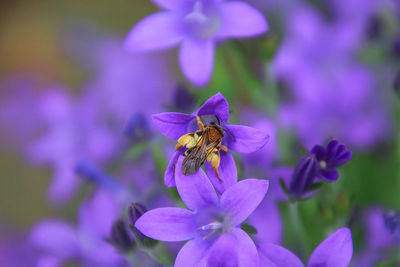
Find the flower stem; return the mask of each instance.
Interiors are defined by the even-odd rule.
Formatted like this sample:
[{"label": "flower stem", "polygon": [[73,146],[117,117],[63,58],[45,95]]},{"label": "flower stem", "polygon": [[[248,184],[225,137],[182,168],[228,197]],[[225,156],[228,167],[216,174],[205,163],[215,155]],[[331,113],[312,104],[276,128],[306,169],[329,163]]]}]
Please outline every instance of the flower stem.
[{"label": "flower stem", "polygon": [[299,255],[303,256],[307,255],[310,250],[308,236],[307,236],[305,227],[304,227],[302,219],[299,210],[298,203],[296,202],[291,202],[293,203],[289,203],[289,212],[290,220],[297,238],[296,239],[296,244],[298,247],[299,251]]}]

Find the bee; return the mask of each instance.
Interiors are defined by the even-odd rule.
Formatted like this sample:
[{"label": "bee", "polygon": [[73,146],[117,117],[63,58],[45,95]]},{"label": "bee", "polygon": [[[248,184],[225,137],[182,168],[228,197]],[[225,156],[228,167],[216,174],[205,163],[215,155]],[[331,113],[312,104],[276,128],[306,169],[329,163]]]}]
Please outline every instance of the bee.
[{"label": "bee", "polygon": [[185,158],[182,164],[182,173],[185,175],[190,175],[196,172],[206,161],[210,163],[220,182],[222,182],[221,177],[220,179],[218,168],[220,164],[220,149],[227,153],[228,151],[227,147],[221,144],[224,134],[224,130],[219,124],[219,122],[212,121],[206,125],[202,122],[199,116],[196,116],[197,123],[199,130],[194,133],[189,133],[182,136],[177,140],[176,150],[186,146],[187,149],[184,154]]}]

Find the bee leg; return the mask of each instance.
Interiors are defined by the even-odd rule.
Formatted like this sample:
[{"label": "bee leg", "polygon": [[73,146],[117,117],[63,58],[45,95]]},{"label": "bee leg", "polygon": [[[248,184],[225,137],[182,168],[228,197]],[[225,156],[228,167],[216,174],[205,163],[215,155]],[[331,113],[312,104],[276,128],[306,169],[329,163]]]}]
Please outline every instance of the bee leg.
[{"label": "bee leg", "polygon": [[228,148],[226,146],[222,145],[221,145],[218,147],[222,150],[227,153],[228,152]]},{"label": "bee leg", "polygon": [[177,144],[175,148],[177,150],[182,147],[185,146],[189,149],[195,146],[196,144],[195,138],[193,133],[189,133],[182,136],[177,140]]},{"label": "bee leg", "polygon": [[213,152],[208,156],[207,161],[209,161],[210,162],[213,169],[216,174],[219,181],[220,182],[222,183],[222,180],[219,175],[219,171],[218,168],[220,164],[220,155],[218,150],[217,152]]},{"label": "bee leg", "polygon": [[196,116],[197,123],[201,131],[204,131],[205,129],[205,127],[199,116]]}]

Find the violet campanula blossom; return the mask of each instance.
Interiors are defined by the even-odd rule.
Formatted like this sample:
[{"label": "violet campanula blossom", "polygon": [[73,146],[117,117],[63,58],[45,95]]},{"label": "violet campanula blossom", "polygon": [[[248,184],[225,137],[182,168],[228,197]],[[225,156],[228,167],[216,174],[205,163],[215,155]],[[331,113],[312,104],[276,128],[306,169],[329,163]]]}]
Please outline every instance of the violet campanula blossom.
[{"label": "violet campanula blossom", "polygon": [[[347,267],[350,263],[353,253],[353,245],[351,231],[347,228],[340,228],[324,240],[318,246],[313,252],[308,261],[307,267],[318,267],[322,266],[327,267]],[[304,265],[298,257],[284,247],[272,244],[263,244],[265,245],[258,247],[261,260],[261,266],[266,267],[304,267]]]},{"label": "violet campanula blossom", "polygon": [[[218,93],[209,98],[201,107],[191,114],[187,114],[172,112],[161,113],[153,115],[153,121],[157,129],[164,135],[172,139],[178,139],[184,135],[198,130],[196,123],[196,116],[199,116],[202,120],[209,121],[216,120],[224,130],[224,135],[222,143],[227,146],[228,150],[232,150],[239,153],[250,153],[258,150],[266,144],[270,136],[263,131],[250,127],[238,125],[231,125],[227,123],[229,116],[229,104],[222,94]],[[235,161],[229,151],[225,152],[220,150],[220,164],[218,170],[222,182],[220,182],[210,164],[206,161],[205,166],[208,176],[219,193],[221,193],[226,189],[237,181],[237,171]],[[171,187],[175,186],[175,175],[176,163],[178,159],[185,152],[185,146],[176,151],[169,163],[164,176],[164,182],[167,187]],[[180,168],[177,172],[181,172]]]},{"label": "violet campanula blossom", "polygon": [[197,85],[205,85],[208,81],[212,73],[214,58],[214,52],[217,41],[229,38],[241,38],[250,37],[261,34],[267,31],[268,27],[266,20],[261,13],[251,6],[241,1],[237,1],[227,2],[218,0],[153,0],[164,11],[148,16],[132,28],[125,41],[125,46],[129,51],[136,52],[151,51],[169,48],[181,44],[179,55],[179,61],[184,74],[191,81]]},{"label": "violet campanula blossom", "polygon": [[[213,186],[202,169],[188,177],[176,171],[176,184],[178,192],[188,209],[178,208],[160,208],[148,211],[137,220],[135,226],[145,235],[156,240],[173,242],[189,240],[179,252],[175,261],[175,267],[192,266],[219,266],[223,263],[233,266],[259,266],[259,256],[255,245],[251,239],[240,227],[241,223],[252,213],[263,199],[268,189],[268,180],[247,179],[237,183],[229,188],[218,198]],[[180,169],[182,158],[178,161],[176,170]]]},{"label": "violet campanula blossom", "polygon": [[344,144],[340,144],[337,140],[331,140],[325,147],[318,145],[314,146],[311,151],[311,154],[315,155],[315,157],[319,164],[318,173],[319,177],[329,182],[334,181],[338,179],[339,175],[336,168],[342,165],[351,160],[352,156],[352,152],[346,148]]},{"label": "violet campanula blossom", "polygon": [[105,240],[109,236],[113,221],[120,217],[120,206],[109,196],[99,190],[93,198],[83,203],[79,211],[78,218],[78,223],[76,226],[60,219],[47,219],[40,222],[31,230],[30,241],[33,246],[42,251],[45,258],[50,256],[60,263],[71,260],[75,260],[83,264],[81,266],[125,266],[125,261],[115,248]]},{"label": "violet campanula blossom", "polygon": [[337,180],[339,176],[336,168],[348,162],[352,157],[352,152],[346,149],[345,145],[340,143],[336,140],[330,140],[326,146],[316,145],[312,148],[309,154],[302,157],[297,164],[293,172],[289,187],[289,191],[290,195],[297,199],[307,194],[318,177],[328,182],[333,182]]},{"label": "violet campanula blossom", "polygon": [[307,146],[319,143],[332,136],[339,138],[353,148],[364,149],[370,147],[390,134],[391,126],[387,108],[382,104],[379,86],[372,71],[365,66],[354,60],[354,55],[359,43],[359,36],[348,29],[347,25],[329,23],[313,9],[304,7],[295,10],[290,18],[287,35],[275,58],[274,67],[278,79],[282,80],[289,86],[292,98],[290,102],[281,104],[280,122],[285,126],[294,128],[303,143]]}]

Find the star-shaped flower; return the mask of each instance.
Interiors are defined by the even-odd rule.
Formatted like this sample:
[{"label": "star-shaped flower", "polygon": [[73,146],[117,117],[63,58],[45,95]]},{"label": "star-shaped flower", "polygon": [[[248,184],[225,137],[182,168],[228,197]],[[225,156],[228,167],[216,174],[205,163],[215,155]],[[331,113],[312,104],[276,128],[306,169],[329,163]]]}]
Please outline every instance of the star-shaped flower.
[{"label": "star-shaped flower", "polygon": [[[172,112],[162,113],[153,115],[153,121],[157,129],[165,136],[177,140],[181,137],[199,130],[197,124],[196,115],[200,118],[205,125],[216,123],[220,125],[224,131],[224,135],[222,139],[222,144],[228,148],[228,152],[221,150],[219,151],[220,157],[220,163],[217,169],[222,182],[218,178],[216,173],[208,162],[205,163],[205,168],[208,176],[218,192],[221,193],[237,181],[237,171],[235,161],[229,151],[230,150],[240,153],[250,153],[258,150],[264,146],[269,138],[268,134],[260,130],[251,127],[227,124],[229,116],[229,104],[222,94],[218,93],[206,101],[201,107],[191,114],[187,114]],[[181,174],[181,168],[175,168],[177,160],[182,157],[187,147],[183,146],[177,150],[171,159],[166,170],[164,178],[165,186],[170,187],[175,186],[175,169]]]},{"label": "star-shaped flower", "polygon": [[179,61],[184,74],[191,81],[197,85],[205,85],[211,77],[214,61],[214,52],[217,41],[229,38],[242,38],[249,37],[261,34],[267,31],[268,27],[266,20],[260,12],[248,4],[238,1],[233,1],[225,2],[221,0],[153,0],[164,11],[148,16],[135,25],[128,35],[125,42],[125,46],[129,51],[136,52],[141,52],[158,50],[172,47],[181,43],[179,54]]},{"label": "star-shaped flower", "polygon": [[189,240],[179,252],[175,261],[175,267],[185,266],[259,266],[259,258],[257,249],[251,238],[240,227],[241,223],[254,211],[263,199],[268,189],[268,180],[247,179],[237,183],[225,191],[219,198],[205,173],[201,170],[191,175],[187,176],[178,171],[184,159],[180,159],[177,164],[176,179],[176,184],[179,195],[188,208],[160,208],[148,211],[137,220],[135,226],[145,235],[151,238],[163,241],[182,241]]}]

